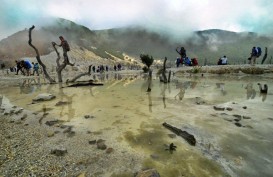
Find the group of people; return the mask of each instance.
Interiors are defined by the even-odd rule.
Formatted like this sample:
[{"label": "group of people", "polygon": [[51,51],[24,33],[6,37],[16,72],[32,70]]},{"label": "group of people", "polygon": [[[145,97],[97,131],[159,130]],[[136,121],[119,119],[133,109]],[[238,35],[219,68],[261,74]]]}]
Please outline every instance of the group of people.
[{"label": "group of people", "polygon": [[197,58],[193,58],[191,59],[187,56],[186,51],[184,47],[181,47],[179,51],[177,47],[176,50],[176,52],[180,55],[180,59],[179,56],[176,61],[176,66],[179,67],[180,65],[181,63],[181,65],[190,66],[196,66],[198,65],[198,61]]},{"label": "group of people", "polygon": [[[20,71],[23,75],[31,76],[29,75],[34,75],[36,73],[37,76],[39,76],[39,64],[37,63],[33,63],[35,62],[29,63],[31,62],[27,60],[23,60],[19,61],[18,60],[14,61],[16,62],[16,67],[12,69],[14,70],[13,71],[17,72],[16,73],[17,76]],[[31,74],[31,70],[33,70],[32,72]]]}]

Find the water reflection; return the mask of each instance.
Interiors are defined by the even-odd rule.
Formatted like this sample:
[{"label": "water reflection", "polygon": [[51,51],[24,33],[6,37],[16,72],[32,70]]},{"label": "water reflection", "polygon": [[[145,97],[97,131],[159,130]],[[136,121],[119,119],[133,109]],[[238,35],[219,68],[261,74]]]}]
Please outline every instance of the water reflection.
[{"label": "water reflection", "polygon": [[28,94],[33,93],[37,90],[35,89],[40,90],[41,90],[41,84],[40,77],[36,77],[38,78],[31,78],[23,79],[22,83],[19,84],[20,92],[20,94]]},{"label": "water reflection", "polygon": [[[140,141],[147,137],[149,141],[151,136],[147,135],[143,136],[136,140],[137,134],[129,137],[136,145],[141,147],[147,145],[148,150],[154,147],[162,147],[162,142],[170,143],[173,141],[178,146],[176,153],[184,157],[193,155],[190,151],[183,152],[185,146],[185,142],[179,138],[171,139],[166,136],[167,131],[162,130],[161,123],[165,121],[175,124],[194,134],[200,140],[195,151],[203,151],[197,154],[208,154],[210,160],[217,156],[217,162],[223,160],[227,163],[232,161],[239,156],[243,157],[243,163],[247,164],[241,167],[242,171],[246,171],[247,166],[255,168],[255,162],[260,165],[258,171],[269,171],[266,167],[269,163],[261,160],[257,161],[256,157],[272,159],[272,153],[267,153],[272,145],[272,132],[272,124],[269,123],[272,117],[272,94],[260,94],[256,92],[257,82],[260,78],[253,77],[248,80],[237,78],[214,77],[210,78],[178,78],[169,84],[160,83],[158,79],[154,80],[136,75],[125,75],[117,74],[99,74],[93,75],[94,80],[103,80],[105,85],[101,87],[63,88],[62,85],[42,85],[41,90],[37,89],[34,82],[27,81],[24,86],[31,85],[35,86],[34,92],[45,93],[53,93],[57,96],[57,100],[44,102],[47,111],[54,106],[58,101],[63,104],[58,105],[50,114],[57,118],[71,120],[77,123],[83,121],[83,115],[91,114],[95,115],[96,119],[92,119],[91,123],[81,124],[78,126],[86,126],[94,131],[103,130],[102,136],[111,134],[113,139],[120,136],[129,129],[133,131],[141,131],[156,134],[151,138],[158,138],[158,144],[148,145],[147,141]],[[17,105],[25,106],[22,102],[28,99],[29,95],[23,94],[18,94],[18,87],[15,89],[4,90],[4,95],[11,96]],[[198,171],[200,167],[205,167],[208,161],[201,162],[189,156],[188,160],[176,158],[178,164],[197,164],[194,170]],[[212,105],[221,104],[228,104],[232,102],[238,103],[229,105],[235,108],[231,111],[215,111]],[[234,114],[244,116],[241,121],[243,126],[241,127],[234,126]],[[163,160],[159,158],[156,162],[162,163],[173,164],[169,155]],[[113,122],[117,122],[118,128],[108,129],[104,129],[111,127]],[[178,111],[173,110],[181,110],[181,106],[187,105],[187,109],[183,109],[183,115]],[[28,108],[32,110],[35,106],[40,108],[44,105],[35,104]],[[152,127],[148,128],[143,125],[143,121],[148,125],[155,125],[156,128]],[[209,148],[202,147],[210,143],[214,145]],[[253,147],[253,145],[258,147],[250,151],[247,147]],[[120,120],[129,122],[121,125]],[[272,82],[269,82],[269,88],[272,88]],[[152,153],[142,152],[148,156]],[[242,135],[242,139],[238,139],[238,135]],[[223,154],[223,149],[225,150],[227,155]],[[247,110],[243,109],[242,106],[246,106]],[[19,97],[23,99],[14,99],[16,97]],[[147,91],[150,86],[151,92]],[[237,175],[240,176],[250,176],[248,175]],[[154,133],[154,129],[159,132]],[[161,132],[162,136],[157,135]],[[254,176],[258,173],[253,172]],[[233,169],[233,165],[229,168]]]},{"label": "water reflection", "polygon": [[[62,84],[59,84],[59,94],[58,94],[60,98],[58,103],[62,103],[59,106],[61,107],[59,115],[61,116],[59,117],[62,117],[67,116],[67,120],[68,122],[75,117],[75,113],[76,111],[74,107],[73,106],[73,98],[78,95],[75,93],[71,95],[69,95],[64,92],[64,88]],[[67,107],[67,111],[65,111],[65,107]]]},{"label": "water reflection", "polygon": [[224,96],[228,93],[227,92],[225,89],[225,83],[216,83],[217,88],[221,90],[222,95]]},{"label": "water reflection", "polygon": [[254,88],[253,87],[253,83],[248,83],[245,88],[246,89],[246,93],[247,99],[254,99],[256,95],[256,92]]}]

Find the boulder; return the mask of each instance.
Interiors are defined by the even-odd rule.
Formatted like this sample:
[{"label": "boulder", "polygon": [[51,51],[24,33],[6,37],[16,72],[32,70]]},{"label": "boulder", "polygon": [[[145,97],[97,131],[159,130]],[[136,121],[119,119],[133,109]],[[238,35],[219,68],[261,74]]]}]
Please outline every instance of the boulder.
[{"label": "boulder", "polygon": [[48,101],[53,99],[57,97],[49,93],[43,93],[41,94],[40,94],[33,99],[33,101]]}]

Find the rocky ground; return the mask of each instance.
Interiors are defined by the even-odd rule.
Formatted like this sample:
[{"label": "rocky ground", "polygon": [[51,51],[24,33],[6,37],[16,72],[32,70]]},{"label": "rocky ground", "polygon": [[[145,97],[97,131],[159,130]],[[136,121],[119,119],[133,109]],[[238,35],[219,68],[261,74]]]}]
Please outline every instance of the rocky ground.
[{"label": "rocky ground", "polygon": [[48,116],[44,113],[33,113],[13,105],[5,97],[1,96],[0,131],[0,139],[1,143],[0,150],[0,176],[88,176],[108,176],[125,173],[132,175],[142,169],[139,165],[142,159],[141,155],[136,152],[124,148],[114,140],[109,139],[107,133],[99,132],[92,132],[92,130],[74,130],[74,127],[63,123],[52,118],[44,122],[43,117]]}]

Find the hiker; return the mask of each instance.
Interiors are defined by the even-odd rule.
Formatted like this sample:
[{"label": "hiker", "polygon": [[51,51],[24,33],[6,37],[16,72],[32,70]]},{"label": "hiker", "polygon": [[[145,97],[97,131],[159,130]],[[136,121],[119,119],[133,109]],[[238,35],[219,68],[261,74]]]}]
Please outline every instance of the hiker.
[{"label": "hiker", "polygon": [[[69,50],[70,52],[70,47],[68,43],[63,37],[64,36],[59,36],[60,41],[61,39],[61,44],[57,46],[64,48],[63,49],[64,64],[65,63],[67,63],[69,65],[74,66],[74,64],[70,63],[69,60],[67,53]],[[56,44],[55,42],[54,44]]]},{"label": "hiker", "polygon": [[33,76],[36,72],[37,76],[39,76],[39,71],[38,73],[39,68],[39,64],[37,63],[32,62],[33,66],[33,74],[32,74]]},{"label": "hiker", "polygon": [[251,65],[255,65],[258,52],[257,51],[255,45],[252,49],[251,53],[250,62]]},{"label": "hiker", "polygon": [[227,60],[228,60],[226,56],[223,56],[221,59],[221,65],[227,65]]},{"label": "hiker", "polygon": [[178,50],[178,47],[177,46],[176,51],[180,56],[180,60],[182,60],[180,62],[183,66],[184,62],[184,61],[187,55],[186,56],[186,51],[184,47],[181,47],[179,52]]},{"label": "hiker", "polygon": [[177,56],[176,63],[177,69],[179,66],[181,61],[182,60],[178,57]]},{"label": "hiker", "polygon": [[191,58],[192,66],[198,66],[198,63],[197,58],[193,58],[192,60]]},{"label": "hiker", "polygon": [[16,65],[17,69],[17,71],[15,75],[18,75],[18,73],[20,70],[23,75],[25,75],[25,74],[23,70],[22,62],[20,61],[15,60]]},{"label": "hiker", "polygon": [[192,65],[191,61],[189,57],[186,57],[185,60],[185,65],[188,66],[192,66]]},{"label": "hiker", "polygon": [[27,74],[27,76],[30,76],[30,71],[32,67],[31,63],[27,60],[22,60],[23,66],[24,69],[25,67]]}]

